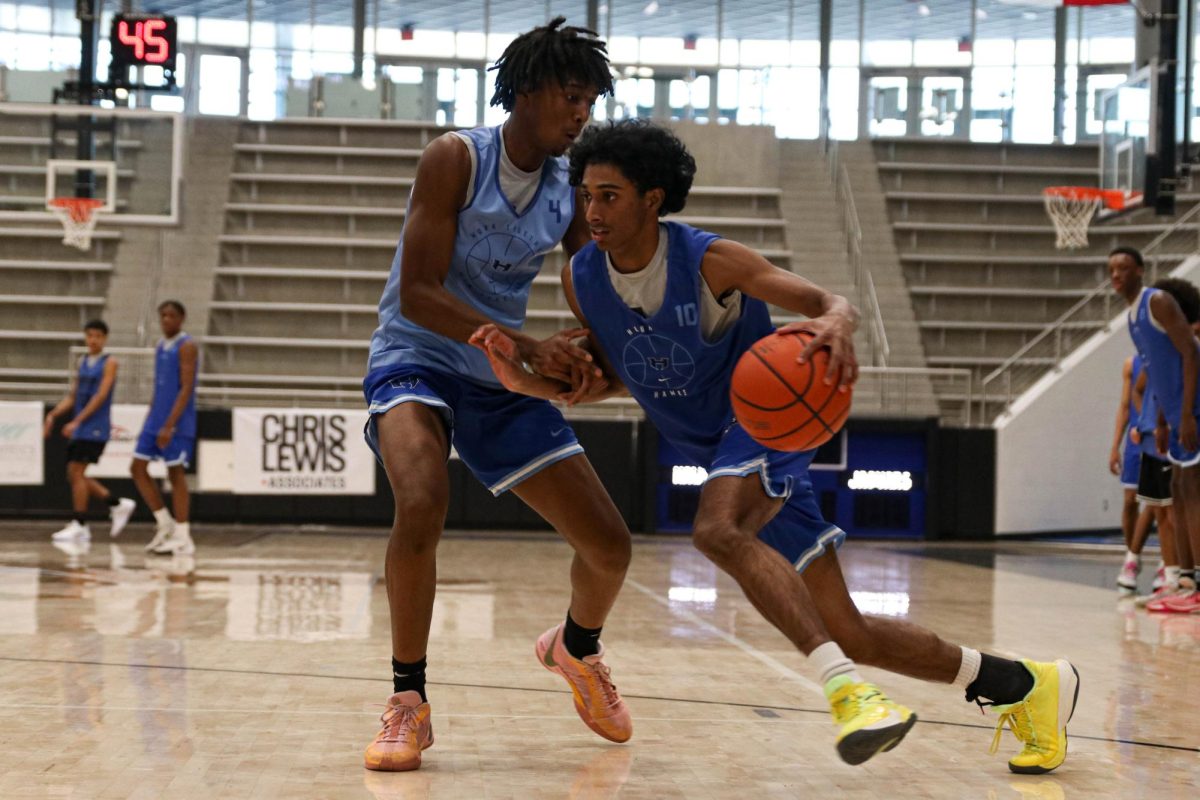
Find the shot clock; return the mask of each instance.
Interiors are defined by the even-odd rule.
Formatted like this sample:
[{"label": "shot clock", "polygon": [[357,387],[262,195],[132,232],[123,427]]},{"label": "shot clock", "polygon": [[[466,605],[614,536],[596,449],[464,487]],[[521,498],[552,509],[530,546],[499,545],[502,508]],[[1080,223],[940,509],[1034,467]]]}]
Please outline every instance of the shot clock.
[{"label": "shot clock", "polygon": [[129,85],[129,67],[134,66],[155,66],[162,68],[164,81],[167,86],[174,86],[177,51],[177,32],[176,19],[171,16],[155,14],[115,14],[112,20],[110,39],[112,57],[111,82],[116,86]]}]

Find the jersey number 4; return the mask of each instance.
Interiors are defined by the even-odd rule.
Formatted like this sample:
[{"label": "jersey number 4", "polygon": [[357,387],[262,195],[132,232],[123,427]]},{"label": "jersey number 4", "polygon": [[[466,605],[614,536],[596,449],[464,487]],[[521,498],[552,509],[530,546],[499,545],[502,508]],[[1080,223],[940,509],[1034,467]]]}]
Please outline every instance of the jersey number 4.
[{"label": "jersey number 4", "polygon": [[560,201],[554,200],[548,200],[548,211],[556,216],[556,223],[561,223],[562,219],[562,214]]}]

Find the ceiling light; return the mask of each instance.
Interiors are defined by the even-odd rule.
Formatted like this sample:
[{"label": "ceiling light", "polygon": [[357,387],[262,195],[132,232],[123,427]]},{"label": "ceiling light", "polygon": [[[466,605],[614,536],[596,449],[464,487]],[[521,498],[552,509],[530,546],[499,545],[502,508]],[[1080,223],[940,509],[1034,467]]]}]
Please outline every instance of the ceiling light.
[{"label": "ceiling light", "polygon": [[1032,11],[1026,11],[1022,13],[1022,18],[1026,20],[1036,20],[1038,17],[1037,13]]},{"label": "ceiling light", "polygon": [[988,14],[986,10],[982,8],[977,8],[975,13],[978,20],[984,20],[988,18]]},{"label": "ceiling light", "polygon": [[643,14],[648,16],[657,13],[659,9],[659,3],[655,0],[651,0],[643,9]]},{"label": "ceiling light", "polygon": [[921,4],[917,9],[919,14],[924,17],[930,16],[931,12],[929,6],[925,4]]}]

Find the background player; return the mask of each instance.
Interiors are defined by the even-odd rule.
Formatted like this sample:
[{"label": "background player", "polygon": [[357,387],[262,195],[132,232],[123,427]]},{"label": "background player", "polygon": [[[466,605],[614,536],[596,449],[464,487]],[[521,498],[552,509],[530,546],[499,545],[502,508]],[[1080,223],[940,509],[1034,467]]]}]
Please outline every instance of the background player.
[{"label": "background player", "polygon": [[541,662],[571,683],[577,713],[592,730],[610,740],[625,741],[633,734],[630,718],[602,660],[601,629],[623,582],[631,551],[630,533],[560,412],[548,403],[506,391],[496,380],[484,355],[465,342],[481,324],[497,322],[515,338],[523,360],[544,373],[568,379],[573,365],[592,368],[589,355],[561,335],[543,343],[521,334],[530,288],[545,254],[560,243],[571,254],[586,242],[588,232],[562,157],[587,122],[597,95],[612,93],[612,82],[604,44],[590,31],[566,26],[562,16],[513,40],[498,61],[493,102],[510,113],[503,126],[440,136],[420,156],[405,224],[380,305],[380,324],[372,338],[364,389],[370,412],[366,438],[387,471],[397,511],[385,559],[392,632],[393,689],[379,734],[364,753],[367,769],[410,770],[420,767],[422,751],[434,742],[424,678],[436,582],[436,550],[450,499],[446,461],[451,443],[477,478],[496,494],[511,490],[549,523],[576,549],[571,571],[572,596],[565,621],[544,633],[534,648]]},{"label": "background player", "polygon": [[[1179,540],[1175,528],[1171,485],[1172,465],[1157,449],[1154,433],[1158,415],[1157,402],[1154,395],[1146,390],[1147,379],[1144,367],[1133,385],[1133,404],[1141,409],[1130,432],[1130,440],[1138,445],[1141,455],[1136,499],[1153,513],[1158,532],[1161,554],[1161,565],[1156,573],[1150,594],[1137,597],[1137,604],[1143,606],[1177,593],[1181,572],[1179,565]],[[1191,552],[1185,543],[1184,552]],[[1134,356],[1140,364],[1140,356]]]},{"label": "background player", "polygon": [[[684,208],[696,164],[681,142],[668,131],[637,119],[588,129],[571,153],[571,177],[583,190],[592,240],[563,271],[564,293],[580,321],[589,326],[612,387],[577,398],[591,400],[629,390],[667,440],[709,471],[693,527],[694,544],[739,583],[754,607],[814,663],[839,724],[838,750],[848,763],[858,763],[895,746],[916,719],[909,710],[890,702],[858,674],[854,661],[965,688],[968,700],[989,699],[1025,746],[1009,763],[1013,772],[1050,772],[1066,757],[1066,726],[1075,704],[1079,676],[1068,662],[1016,662],[947,643],[928,630],[897,619],[862,617],[848,593],[835,552],[845,533],[821,518],[807,472],[814,453],[773,452],[752,441],[733,419],[729,401],[730,375],[739,356],[772,328],[765,302],[811,317],[780,331],[810,331],[815,337],[801,358],[821,346],[831,349],[829,379],[848,387],[858,377],[852,338],[858,315],[846,300],[770,263],[746,247],[684,225],[659,222],[659,217]],[[473,337],[507,385],[544,397],[565,396],[569,388],[522,369],[511,341],[494,326],[486,326]],[[668,392],[630,375],[630,343],[655,336],[657,355],[686,351],[695,365],[694,375]]]},{"label": "background player", "polygon": [[1143,370],[1140,356],[1134,355],[1124,360],[1122,367],[1122,386],[1109,462],[1110,471],[1119,477],[1124,492],[1121,519],[1123,536],[1127,548],[1122,567],[1117,576],[1118,589],[1123,594],[1131,595],[1136,593],[1138,576],[1140,571],[1140,557],[1154,513],[1150,505],[1143,505],[1139,514],[1138,483],[1141,465],[1141,449],[1134,437],[1141,410],[1142,395],[1135,395],[1134,386],[1141,377]]},{"label": "background player", "polygon": [[1200,401],[1196,389],[1200,363],[1197,356],[1198,345],[1191,326],[1200,319],[1200,294],[1190,283],[1176,279],[1165,279],[1152,288],[1143,285],[1144,264],[1141,254],[1133,248],[1120,247],[1110,253],[1109,268],[1112,287],[1129,304],[1128,323],[1131,337],[1146,366],[1148,391],[1154,394],[1159,410],[1155,437],[1159,452],[1165,452],[1173,465],[1172,492],[1176,528],[1182,556],[1185,537],[1191,550],[1190,557],[1181,562],[1185,576],[1181,577],[1179,594],[1147,605],[1148,610],[1186,613],[1200,609],[1200,597],[1193,578],[1187,579],[1186,574],[1200,548],[1200,443],[1197,436],[1197,415],[1200,411]]},{"label": "background player", "polygon": [[[197,346],[190,335],[181,330],[187,312],[178,300],[166,300],[157,307],[163,337],[155,349],[155,386],[152,402],[135,447],[131,470],[134,482],[156,521],[156,533],[145,549],[157,555],[190,555],[195,552],[189,522],[189,496],[185,471],[194,456],[196,429],[195,393],[199,354]],[[157,485],[147,472],[150,460],[162,460],[166,464],[170,483],[174,517],[167,511]]]},{"label": "background player", "polygon": [[101,483],[85,475],[88,465],[99,461],[111,434],[111,408],[118,368],[118,360],[104,352],[109,327],[101,320],[90,320],[84,327],[84,338],[88,352],[79,361],[76,376],[67,394],[45,417],[44,436],[49,438],[57,419],[71,412],[72,418],[62,427],[62,435],[68,439],[66,474],[71,493],[74,516],[71,522],[52,536],[55,541],[90,540],[91,533],[88,523],[88,505],[91,498],[107,503],[111,521],[110,536],[115,537],[121,533],[135,508],[133,499],[115,497]]}]

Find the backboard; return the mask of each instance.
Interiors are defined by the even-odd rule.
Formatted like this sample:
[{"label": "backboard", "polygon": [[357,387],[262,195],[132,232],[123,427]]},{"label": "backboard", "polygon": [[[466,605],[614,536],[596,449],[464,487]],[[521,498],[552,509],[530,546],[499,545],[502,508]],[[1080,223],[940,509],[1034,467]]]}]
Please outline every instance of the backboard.
[{"label": "backboard", "polygon": [[[1126,196],[1125,211],[1153,205],[1156,186],[1147,188],[1149,157],[1156,151],[1157,121],[1152,111],[1156,106],[1156,83],[1152,78],[1151,67],[1136,72],[1128,81],[1101,93],[1098,111],[1102,127],[1100,137],[1100,189],[1121,191]],[[1100,220],[1115,213],[1101,209],[1097,216]]]},{"label": "backboard", "polygon": [[156,111],[56,104],[0,103],[0,221],[54,221],[48,205],[56,197],[93,197],[103,202],[104,224],[173,225],[179,222],[184,121],[181,115]]}]

